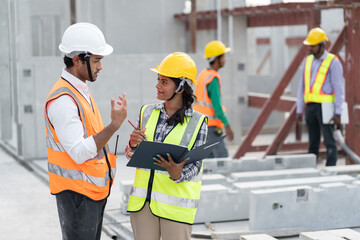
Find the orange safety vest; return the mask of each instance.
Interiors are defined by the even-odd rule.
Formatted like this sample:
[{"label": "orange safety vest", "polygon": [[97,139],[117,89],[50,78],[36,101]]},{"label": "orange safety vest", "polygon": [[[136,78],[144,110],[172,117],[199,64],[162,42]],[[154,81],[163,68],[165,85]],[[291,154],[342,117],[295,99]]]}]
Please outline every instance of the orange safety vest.
[{"label": "orange safety vest", "polygon": [[326,58],[322,62],[318,70],[312,87],[310,87],[311,75],[311,68],[314,57],[313,53],[306,58],[304,72],[304,103],[314,102],[318,103],[327,102],[334,102],[335,99],[334,94],[325,94],[322,90],[323,85],[325,81],[331,63],[336,56],[334,54],[328,53]]},{"label": "orange safety vest", "polygon": [[110,153],[107,145],[93,158],[88,160],[81,164],[77,164],[68,154],[64,149],[60,142],[52,125],[48,118],[47,107],[48,103],[64,95],[69,95],[77,106],[79,114],[84,130],[84,138],[97,134],[104,128],[100,113],[90,93],[91,106],[87,101],[69,82],[64,79],[60,78],[52,88],[47,98],[45,106],[46,139],[48,156],[48,167],[50,190],[52,194],[57,194],[66,190],[70,190],[84,195],[96,201],[104,199],[110,194],[110,189],[114,179],[116,170],[116,156]]},{"label": "orange safety vest", "polygon": [[[216,118],[215,112],[212,105],[212,102],[209,96],[206,88],[208,84],[212,82],[215,77],[218,79],[220,88],[221,88],[221,83],[220,76],[217,71],[213,70],[205,69],[200,72],[200,73],[197,79],[197,84],[195,93],[196,97],[196,102],[194,105],[194,110],[199,112],[207,116],[208,118],[208,126],[213,126],[222,128],[225,126],[224,125],[220,119]],[[222,106],[224,112],[225,112],[225,108],[226,107]]]}]

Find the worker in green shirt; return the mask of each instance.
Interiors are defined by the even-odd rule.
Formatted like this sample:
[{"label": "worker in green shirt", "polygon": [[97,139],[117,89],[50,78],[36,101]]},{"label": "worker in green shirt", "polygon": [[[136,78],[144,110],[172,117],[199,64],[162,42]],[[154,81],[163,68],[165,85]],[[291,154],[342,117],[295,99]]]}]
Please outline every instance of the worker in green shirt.
[{"label": "worker in green shirt", "polygon": [[[229,52],[231,48],[227,48],[221,41],[210,41],[205,48],[205,57],[209,62],[209,68],[202,70],[197,79],[197,84],[195,93],[197,100],[194,106],[194,110],[204,114],[208,117],[208,140],[219,137],[223,134],[223,129],[225,126],[225,132],[230,142],[234,139],[234,134],[227,117],[225,113],[225,108],[222,104],[221,97],[222,94],[221,89],[221,79],[218,70],[224,66],[226,61],[225,57],[225,53]],[[228,152],[223,141],[209,154],[210,158],[228,157]]]}]

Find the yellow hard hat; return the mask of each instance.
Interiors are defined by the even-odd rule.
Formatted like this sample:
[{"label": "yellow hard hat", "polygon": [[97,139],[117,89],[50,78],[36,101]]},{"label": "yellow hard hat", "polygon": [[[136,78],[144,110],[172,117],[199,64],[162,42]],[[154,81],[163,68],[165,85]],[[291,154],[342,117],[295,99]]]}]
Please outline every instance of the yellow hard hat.
[{"label": "yellow hard hat", "polygon": [[324,30],[320,28],[317,27],[310,30],[307,37],[303,42],[304,45],[316,45],[322,42],[323,41],[329,41]]},{"label": "yellow hard hat", "polygon": [[230,51],[230,48],[228,48],[220,41],[215,40],[208,43],[205,47],[205,58],[210,58],[214,57],[219,56],[226,53]]},{"label": "yellow hard hat", "polygon": [[151,68],[150,70],[157,73],[168,77],[177,78],[183,78],[190,79],[195,86],[197,83],[196,78],[197,74],[197,70],[196,65],[193,59],[188,55],[184,53],[180,52],[175,52],[165,57],[160,64],[155,68]]}]

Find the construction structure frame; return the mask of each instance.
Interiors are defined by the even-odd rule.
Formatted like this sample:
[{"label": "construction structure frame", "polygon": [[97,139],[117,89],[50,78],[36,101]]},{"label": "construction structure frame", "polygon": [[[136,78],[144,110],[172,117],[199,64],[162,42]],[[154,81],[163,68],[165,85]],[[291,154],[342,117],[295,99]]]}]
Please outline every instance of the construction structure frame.
[{"label": "construction structure frame", "polygon": [[[221,16],[238,16],[242,15],[247,17],[247,27],[265,27],[276,26],[307,25],[308,30],[320,26],[321,20],[321,10],[337,8],[342,8],[344,12],[344,26],[333,43],[328,47],[328,51],[336,54],[339,58],[343,65],[346,90],[345,98],[348,104],[349,112],[349,124],[347,124],[345,129],[346,133],[345,138],[346,144],[358,155],[360,155],[360,134],[356,134],[360,131],[360,94],[356,94],[360,92],[360,49],[359,45],[360,39],[360,2],[355,0],[332,0],[328,1],[320,1],[312,3],[280,3],[263,6],[249,7],[244,7],[231,9],[221,9]],[[238,149],[233,157],[237,159],[252,151],[265,151],[264,157],[268,155],[275,155],[280,150],[288,150],[303,149],[307,147],[308,142],[300,142],[284,144],[286,138],[294,125],[296,116],[296,102],[287,101],[281,99],[282,94],[294,75],[308,51],[306,46],[303,44],[285,72],[270,97],[262,97],[253,94],[248,96],[250,105],[261,107],[260,114],[253,123]],[[197,29],[216,29],[217,10],[196,12],[196,8],[192,6],[192,12],[189,14],[176,14],[174,17],[185,21],[186,27],[190,32],[190,41],[192,50],[196,49],[196,33]],[[285,111],[290,113],[288,117],[278,130],[274,139],[270,145],[266,146],[252,146],[253,141],[260,132],[273,110]],[[345,46],[345,59],[341,58],[338,53]],[[354,163],[349,159],[347,159],[347,164]],[[192,5],[196,4],[196,0],[192,0]]]}]

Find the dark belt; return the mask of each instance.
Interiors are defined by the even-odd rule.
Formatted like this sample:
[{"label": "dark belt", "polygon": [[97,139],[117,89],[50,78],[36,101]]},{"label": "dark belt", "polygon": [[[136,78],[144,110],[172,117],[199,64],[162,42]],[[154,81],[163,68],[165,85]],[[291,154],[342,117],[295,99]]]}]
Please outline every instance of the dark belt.
[{"label": "dark belt", "polygon": [[305,105],[318,105],[322,103],[310,102]]}]

